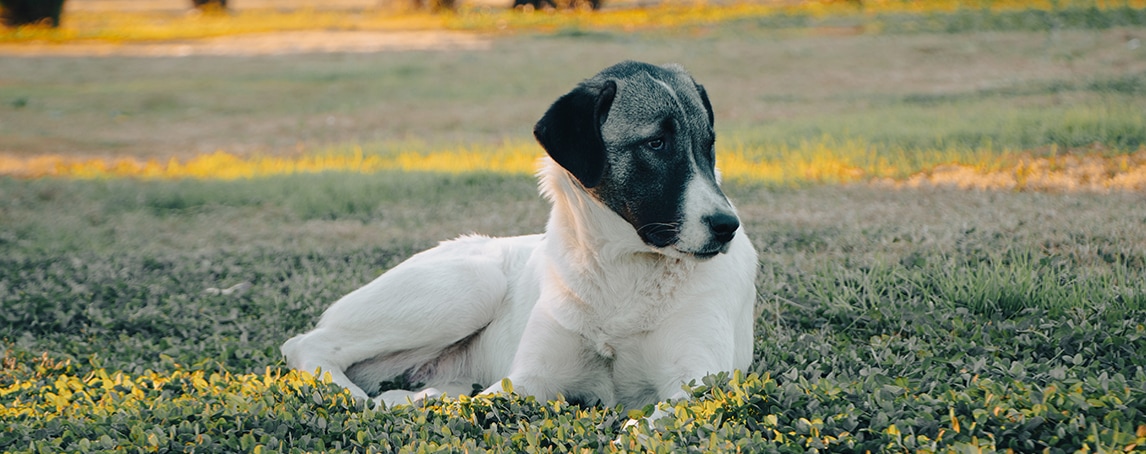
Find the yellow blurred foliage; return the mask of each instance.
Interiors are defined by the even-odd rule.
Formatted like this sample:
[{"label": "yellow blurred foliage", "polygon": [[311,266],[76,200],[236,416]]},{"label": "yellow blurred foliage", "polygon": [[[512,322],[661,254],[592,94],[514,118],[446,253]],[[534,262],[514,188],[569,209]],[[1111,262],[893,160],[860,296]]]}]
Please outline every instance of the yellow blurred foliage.
[{"label": "yellow blurred foliage", "polygon": [[550,31],[561,28],[581,28],[611,30],[661,29],[716,24],[733,20],[782,14],[820,17],[832,15],[898,13],[931,13],[964,10],[1014,11],[1019,10],[1051,10],[1074,7],[1106,9],[1119,7],[1146,8],[1146,0],[868,0],[861,2],[838,0],[779,1],[746,1],[717,5],[698,0],[683,2],[667,2],[645,7],[621,7],[596,11],[580,9],[523,11],[482,6],[463,6],[456,12],[441,14],[392,10],[384,8],[368,10],[318,10],[236,9],[224,14],[177,13],[170,11],[75,11],[68,13],[60,28],[29,26],[8,29],[0,28],[0,42],[68,42],[82,40],[125,42],[196,39],[243,34],[314,30],[465,30],[482,33],[502,33],[518,31]]},{"label": "yellow blurred foliage", "polygon": [[336,171],[369,173],[387,170],[397,171],[458,173],[471,172],[533,173],[538,155],[536,150],[516,149],[511,148],[502,153],[494,154],[477,150],[463,149],[432,153],[404,152],[391,155],[366,154],[358,147],[351,152],[288,156],[259,155],[244,157],[222,151],[197,156],[184,160],[171,158],[166,161],[125,158],[111,159],[70,157],[61,155],[45,155],[22,157],[0,154],[0,175],[9,175],[23,178],[56,177],[89,178],[126,177],[148,179],[178,179],[183,178],[228,180],[305,173]]},{"label": "yellow blurred foliage", "polygon": [[[794,150],[781,150],[772,158],[760,158],[760,151],[738,145],[718,152],[718,163],[724,179],[737,182],[782,185],[869,183],[889,187],[936,186],[988,190],[1091,191],[1128,190],[1146,190],[1146,148],[1133,153],[1112,155],[1090,152],[1056,154],[1049,157],[1037,157],[1027,153],[1008,152],[984,157],[978,162],[950,162],[924,169],[909,168],[907,164],[864,156],[864,149],[833,148],[827,144],[811,143]],[[407,151],[388,154],[371,154],[354,147],[351,151],[287,156],[241,156],[221,151],[185,159],[156,160],[81,158],[59,155],[19,156],[0,154],[0,174],[21,178],[61,177],[71,178],[210,179],[226,180],[333,171],[367,173],[387,171],[446,173],[453,174],[483,172],[526,175],[534,173],[542,152],[534,145],[509,144],[495,149],[458,149],[428,152]],[[925,152],[943,157],[944,150]]]}]

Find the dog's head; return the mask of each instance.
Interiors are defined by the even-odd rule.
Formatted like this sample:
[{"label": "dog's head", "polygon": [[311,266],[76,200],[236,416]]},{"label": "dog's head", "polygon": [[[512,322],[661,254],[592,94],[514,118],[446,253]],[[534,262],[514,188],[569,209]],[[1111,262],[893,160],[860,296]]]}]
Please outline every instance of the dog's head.
[{"label": "dog's head", "polygon": [[536,124],[534,134],[551,158],[570,173],[588,192],[632,225],[643,242],[666,255],[708,259],[726,251],[740,224],[734,209],[719,187],[714,154],[714,114],[705,90],[681,67],[676,65],[660,66],[627,61],[607,68],[557,100]]}]

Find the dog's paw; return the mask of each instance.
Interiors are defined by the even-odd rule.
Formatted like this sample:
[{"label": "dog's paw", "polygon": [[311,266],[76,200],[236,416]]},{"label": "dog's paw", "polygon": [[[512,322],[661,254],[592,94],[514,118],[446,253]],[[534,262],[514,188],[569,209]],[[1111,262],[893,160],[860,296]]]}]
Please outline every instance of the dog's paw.
[{"label": "dog's paw", "polygon": [[250,282],[243,282],[224,289],[212,287],[204,289],[203,293],[207,295],[238,295],[243,293],[253,286]]},{"label": "dog's paw", "polygon": [[419,391],[392,390],[381,393],[373,399],[376,404],[382,405],[387,409],[405,405],[412,405],[418,407],[422,406],[425,401],[442,396],[443,392],[435,388],[427,388]]}]

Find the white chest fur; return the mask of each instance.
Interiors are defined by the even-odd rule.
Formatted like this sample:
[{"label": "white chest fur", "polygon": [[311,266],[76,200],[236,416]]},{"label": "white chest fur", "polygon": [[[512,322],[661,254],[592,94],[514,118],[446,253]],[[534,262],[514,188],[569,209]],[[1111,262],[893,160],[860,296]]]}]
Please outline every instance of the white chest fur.
[{"label": "white chest fur", "polygon": [[551,313],[562,326],[581,335],[602,357],[613,358],[617,339],[631,339],[658,326],[683,303],[683,289],[696,263],[667,257],[650,252],[630,255],[615,259],[606,264],[592,263],[579,270],[551,269],[553,281],[562,294],[544,301],[553,305]]}]

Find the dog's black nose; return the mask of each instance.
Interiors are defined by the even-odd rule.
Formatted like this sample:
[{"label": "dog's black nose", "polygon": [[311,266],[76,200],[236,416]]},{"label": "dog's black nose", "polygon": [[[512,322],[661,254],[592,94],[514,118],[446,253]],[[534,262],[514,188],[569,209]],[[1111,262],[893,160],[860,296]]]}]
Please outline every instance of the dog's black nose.
[{"label": "dog's black nose", "polygon": [[714,239],[722,243],[727,243],[731,241],[740,225],[737,217],[731,214],[720,212],[705,217],[703,221],[707,224]]}]

